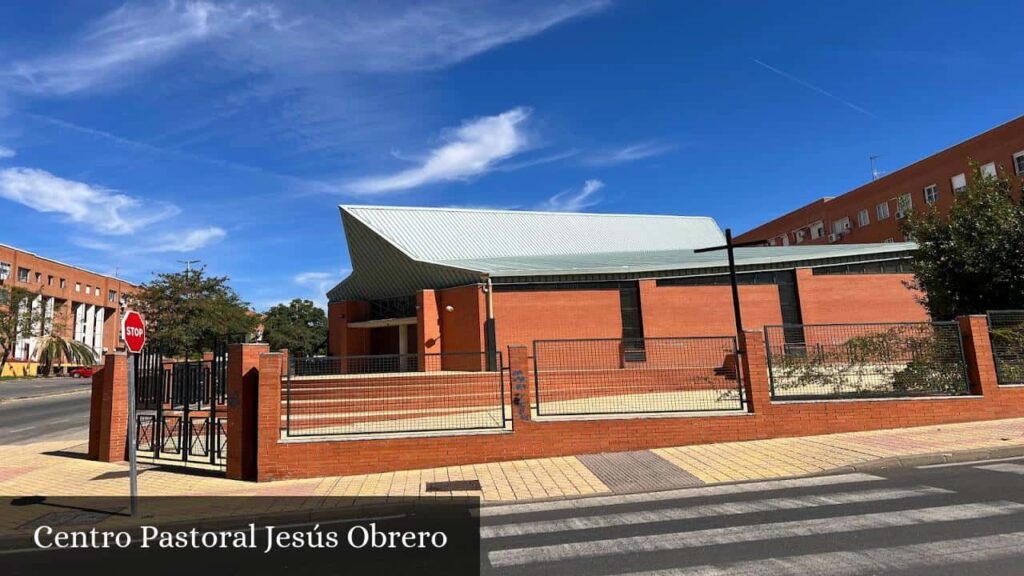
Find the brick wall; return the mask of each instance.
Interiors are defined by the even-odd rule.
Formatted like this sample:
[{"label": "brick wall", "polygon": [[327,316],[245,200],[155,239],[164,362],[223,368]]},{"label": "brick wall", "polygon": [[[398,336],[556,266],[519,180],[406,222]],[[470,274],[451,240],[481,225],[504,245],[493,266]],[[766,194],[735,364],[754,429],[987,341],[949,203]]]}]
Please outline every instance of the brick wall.
[{"label": "brick wall", "polygon": [[495,292],[494,301],[498,350],[505,350],[508,346],[518,343],[529,344],[536,340],[592,338],[622,338],[622,328],[618,290],[557,290],[550,291]]},{"label": "brick wall", "polygon": [[814,275],[810,268],[800,268],[796,273],[803,323],[809,324],[874,322],[913,322],[930,320],[927,312],[917,300],[921,293],[907,287],[907,283],[913,280],[913,274],[884,274]]},{"label": "brick wall", "polygon": [[[731,286],[656,286],[656,281],[640,281],[641,302],[645,337],[688,336],[719,336],[735,334]],[[746,328],[757,329],[766,324],[782,324],[778,287],[773,285],[747,285],[739,287],[742,317]]]},{"label": "brick wall", "polygon": [[531,420],[529,407],[532,385],[526,347],[514,346],[508,350],[513,406],[514,431],[467,435],[363,439],[284,441],[280,440],[282,356],[264,353],[259,359],[258,476],[259,481],[329,475],[341,475],[609,451],[619,451],[681,445],[879,429],[1024,416],[1024,388],[997,387],[984,316],[961,319],[970,371],[979,395],[953,398],[771,402],[762,332],[749,330],[745,335],[748,353],[743,365],[750,400],[748,413],[702,417],[623,418],[584,420]]}]

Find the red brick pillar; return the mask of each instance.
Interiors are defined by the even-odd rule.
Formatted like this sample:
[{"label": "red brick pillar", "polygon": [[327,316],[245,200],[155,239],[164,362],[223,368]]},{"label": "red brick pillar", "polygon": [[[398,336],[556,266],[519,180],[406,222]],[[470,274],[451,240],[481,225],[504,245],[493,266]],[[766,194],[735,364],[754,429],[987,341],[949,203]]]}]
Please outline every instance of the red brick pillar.
[{"label": "red brick pillar", "polygon": [[[427,353],[436,353],[441,351],[441,341],[440,320],[437,295],[434,290],[421,290],[417,295],[417,353],[421,355]],[[426,371],[426,362],[421,360],[420,367],[421,371]]]},{"label": "red brick pillar", "polygon": [[99,456],[99,448],[103,401],[103,389],[106,385],[106,375],[105,366],[102,366],[95,371],[92,377],[91,388],[89,430],[88,455],[90,459],[96,460]]},{"label": "red brick pillar", "polygon": [[983,315],[957,317],[963,339],[964,353],[967,364],[972,394],[988,396],[994,396],[998,390],[998,381],[989,332],[987,317]]},{"label": "red brick pillar", "polygon": [[[92,405],[98,411],[91,411],[90,420],[90,455],[95,454],[95,459],[106,462],[123,462],[126,455],[128,416],[128,367],[125,352],[106,355],[99,391],[94,388],[94,398],[98,396],[99,400],[98,405],[94,399]],[[95,449],[92,444],[94,433],[96,438]]]},{"label": "red brick pillar", "polygon": [[258,408],[257,404],[259,375],[258,371],[260,354],[269,352],[269,344],[231,344],[228,349],[227,406],[228,420],[226,476],[231,479],[244,480],[254,480],[256,476],[257,422]]},{"label": "red brick pillar", "polygon": [[528,350],[526,346],[520,345],[510,345],[508,349],[508,356],[512,405],[513,421],[531,421],[532,396],[530,386],[530,372]]},{"label": "red brick pillar", "polygon": [[257,438],[256,477],[257,481],[275,480],[274,459],[276,455],[276,446],[281,437],[282,421],[282,379],[285,357],[280,353],[261,353],[259,357],[258,369],[257,422]]},{"label": "red brick pillar", "polygon": [[742,336],[744,340],[742,346],[744,350],[741,368],[748,401],[748,411],[764,414],[770,410],[770,385],[767,362],[767,352],[763,332],[756,330],[745,330]]}]

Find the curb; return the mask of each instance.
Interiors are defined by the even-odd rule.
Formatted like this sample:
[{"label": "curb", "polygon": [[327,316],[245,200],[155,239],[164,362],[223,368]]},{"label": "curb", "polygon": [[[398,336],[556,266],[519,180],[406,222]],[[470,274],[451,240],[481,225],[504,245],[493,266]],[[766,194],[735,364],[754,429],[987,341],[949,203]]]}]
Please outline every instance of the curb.
[{"label": "curb", "polygon": [[1024,445],[1013,445],[999,448],[976,449],[951,452],[942,452],[905,456],[882,458],[855,465],[845,466],[811,475],[813,476],[828,475],[840,473],[882,471],[931,465],[1019,457],[1024,457]]}]

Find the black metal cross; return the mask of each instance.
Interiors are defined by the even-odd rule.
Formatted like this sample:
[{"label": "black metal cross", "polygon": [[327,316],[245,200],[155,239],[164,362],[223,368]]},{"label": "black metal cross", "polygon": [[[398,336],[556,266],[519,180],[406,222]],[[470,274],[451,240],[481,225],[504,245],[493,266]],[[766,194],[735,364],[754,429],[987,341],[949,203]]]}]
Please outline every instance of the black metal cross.
[{"label": "black metal cross", "polygon": [[722,250],[726,250],[728,255],[728,262],[735,322],[738,353],[744,353],[743,338],[742,333],[743,331],[735,261],[734,248],[760,246],[766,245],[767,241],[761,240],[738,243],[733,242],[731,228],[725,229],[726,244],[724,245],[696,249],[694,253],[702,253]]}]

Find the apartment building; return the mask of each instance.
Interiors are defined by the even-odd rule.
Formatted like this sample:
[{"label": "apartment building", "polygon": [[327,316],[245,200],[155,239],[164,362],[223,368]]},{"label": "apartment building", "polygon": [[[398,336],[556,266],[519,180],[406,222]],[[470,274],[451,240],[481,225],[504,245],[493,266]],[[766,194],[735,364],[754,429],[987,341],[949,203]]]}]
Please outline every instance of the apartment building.
[{"label": "apartment building", "polygon": [[933,208],[941,212],[947,212],[955,200],[957,192],[967,186],[970,177],[969,160],[979,163],[982,174],[995,175],[1001,167],[1008,175],[1024,176],[1024,115],[839,196],[821,198],[738,236],[739,241],[766,240],[777,246],[852,243],[898,242],[908,240],[899,229],[899,222],[912,210]]},{"label": "apartment building", "polygon": [[[34,334],[41,335],[55,329],[59,330],[66,336],[87,344],[99,355],[115,350],[119,344],[119,311],[123,304],[123,296],[133,294],[138,287],[121,279],[96,273],[0,243],[0,286],[22,288],[35,294],[31,305],[42,317],[40,325],[33,330]],[[33,361],[38,336],[19,339],[13,351],[12,367],[7,370],[13,374],[34,373],[35,367]]]}]

